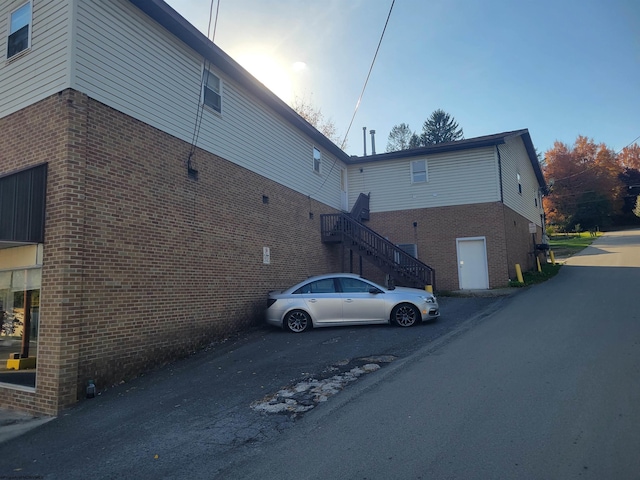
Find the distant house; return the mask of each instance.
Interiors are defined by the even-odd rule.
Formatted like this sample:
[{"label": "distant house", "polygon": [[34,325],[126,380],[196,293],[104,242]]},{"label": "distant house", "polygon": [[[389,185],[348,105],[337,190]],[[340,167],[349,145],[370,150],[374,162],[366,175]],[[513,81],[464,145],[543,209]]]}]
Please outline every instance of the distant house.
[{"label": "distant house", "polygon": [[[515,263],[520,264],[524,271],[535,267],[536,244],[540,244],[544,222],[541,198],[546,186],[528,130],[519,130],[426,147],[351,159],[348,169],[350,201],[355,201],[358,192],[370,192],[370,220],[367,225],[434,268],[437,273],[436,285],[439,290],[477,289],[502,287],[515,277]],[[369,270],[369,276],[376,277],[376,271]]]},{"label": "distant house", "polygon": [[[0,406],[53,415],[84,396],[90,384],[100,389],[192,352],[215,339],[260,322],[267,292],[319,273],[357,269],[353,258],[376,254],[353,238],[345,248],[344,222],[335,222],[329,231],[322,230],[323,219],[340,217],[353,208],[360,193],[370,193],[370,224],[393,242],[383,245],[388,257],[414,276],[398,277],[420,283],[433,269],[411,261],[415,255],[435,263],[440,287],[454,287],[458,278],[450,239],[484,237],[489,263],[503,253],[505,265],[489,275],[489,286],[504,284],[511,262],[530,263],[529,238],[520,234],[528,220],[541,225],[527,209],[530,196],[543,182],[532,162],[527,166],[522,151],[534,159],[528,132],[505,135],[477,148],[417,151],[353,159],[335,146],[161,0],[10,0],[0,3],[0,177],[0,310],[4,315],[0,337]],[[486,211],[492,221],[480,221],[479,213],[463,216],[469,203],[475,204],[475,212]],[[522,192],[508,182],[519,172]],[[474,172],[462,162],[473,156]],[[322,239],[340,237],[341,247]],[[445,219],[453,214],[460,221],[454,225]]]}]

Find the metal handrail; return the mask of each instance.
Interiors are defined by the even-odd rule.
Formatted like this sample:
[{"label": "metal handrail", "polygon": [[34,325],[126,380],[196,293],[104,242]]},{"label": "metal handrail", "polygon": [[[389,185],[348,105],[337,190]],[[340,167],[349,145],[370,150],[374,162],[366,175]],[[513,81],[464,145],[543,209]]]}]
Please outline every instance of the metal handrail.
[{"label": "metal handrail", "polygon": [[435,272],[433,268],[423,263],[377,233],[373,230],[343,213],[321,215],[321,229],[323,241],[329,241],[338,239],[342,241],[349,240],[367,253],[385,264],[388,270],[407,277],[422,287],[430,284],[435,289]]}]

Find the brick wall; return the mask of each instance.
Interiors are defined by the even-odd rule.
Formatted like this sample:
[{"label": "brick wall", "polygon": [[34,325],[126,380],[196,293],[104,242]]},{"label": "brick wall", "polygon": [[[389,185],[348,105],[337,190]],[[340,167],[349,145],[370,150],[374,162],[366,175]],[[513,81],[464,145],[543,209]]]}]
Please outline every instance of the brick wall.
[{"label": "brick wall", "polygon": [[[186,161],[191,146],[69,89],[1,120],[0,130],[9,133],[0,139],[0,174],[49,161],[36,394],[30,394],[31,408],[22,395],[0,389],[1,404],[53,414],[83,395],[87,379],[94,379],[100,389],[189,353],[215,339],[262,322],[267,291],[287,286],[308,276],[340,269],[339,250],[320,243],[320,213],[335,213],[329,207],[213,155],[197,150],[193,160],[199,179],[193,180],[187,174]],[[271,248],[271,265],[262,264],[264,246]],[[301,165],[309,166],[309,158],[300,158]]]},{"label": "brick wall", "polygon": [[[531,236],[522,235],[522,227],[528,233],[528,221],[499,202],[491,203],[373,213],[367,225],[396,244],[407,243],[417,243],[419,259],[436,270],[436,290],[447,291],[459,289],[456,242],[456,238],[473,237],[486,237],[489,280],[490,288],[506,287],[510,278],[514,278],[515,269],[512,264],[517,260],[523,265],[523,269],[532,268],[531,259],[527,260],[530,250]],[[384,273],[363,261],[363,275],[379,282],[384,282]],[[354,272],[358,273],[358,257],[354,256]],[[515,220],[516,228],[509,228]]]},{"label": "brick wall", "polygon": [[[534,250],[534,243],[531,232],[529,234],[529,225],[530,221],[507,207],[504,207],[505,215],[505,229],[507,244],[507,258],[510,278],[516,280],[515,264],[519,263],[523,271],[532,270],[537,267],[535,257],[532,253]],[[542,231],[540,227],[536,227],[535,243],[541,243]],[[542,254],[541,260],[545,257]]]}]

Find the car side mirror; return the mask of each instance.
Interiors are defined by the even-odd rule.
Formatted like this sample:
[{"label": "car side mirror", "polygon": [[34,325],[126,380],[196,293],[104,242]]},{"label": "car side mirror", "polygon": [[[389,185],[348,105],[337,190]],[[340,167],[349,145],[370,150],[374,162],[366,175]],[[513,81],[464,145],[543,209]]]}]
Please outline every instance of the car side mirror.
[{"label": "car side mirror", "polygon": [[380,289],[374,288],[370,288],[369,291],[370,294],[376,294],[383,293]]}]

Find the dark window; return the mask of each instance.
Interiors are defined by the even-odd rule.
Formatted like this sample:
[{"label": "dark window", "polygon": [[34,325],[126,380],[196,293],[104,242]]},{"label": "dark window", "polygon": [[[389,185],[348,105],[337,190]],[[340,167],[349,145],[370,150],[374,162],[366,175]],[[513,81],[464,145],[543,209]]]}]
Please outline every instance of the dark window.
[{"label": "dark window", "polygon": [[12,12],[10,18],[10,27],[7,45],[7,58],[10,58],[19,53],[29,48],[29,44],[31,17],[31,3],[29,2]]},{"label": "dark window", "polygon": [[8,175],[0,178],[0,240],[5,241],[40,243],[44,242],[45,203],[47,164],[39,166]]},{"label": "dark window", "polygon": [[369,284],[365,282],[358,279],[350,278],[341,278],[340,280],[342,292],[349,293],[368,293],[373,287]]},{"label": "dark window", "polygon": [[334,293],[336,292],[333,278],[328,278],[311,282],[301,287],[294,292],[294,294],[303,294],[328,293]]}]

